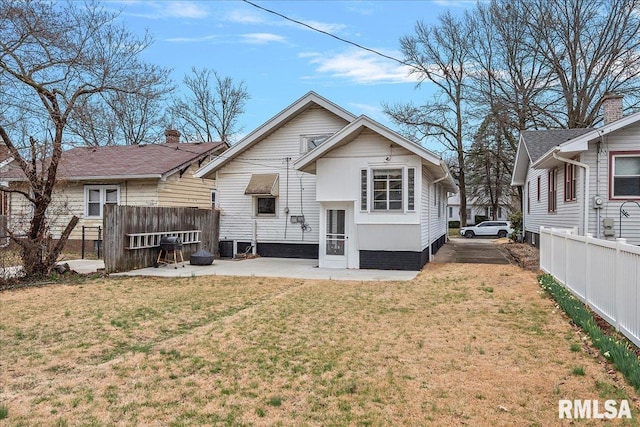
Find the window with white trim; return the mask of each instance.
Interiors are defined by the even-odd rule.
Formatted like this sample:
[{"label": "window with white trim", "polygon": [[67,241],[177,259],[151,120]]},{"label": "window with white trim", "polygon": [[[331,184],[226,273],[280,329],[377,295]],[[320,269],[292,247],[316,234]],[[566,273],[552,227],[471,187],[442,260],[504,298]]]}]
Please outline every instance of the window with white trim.
[{"label": "window with white trim", "polygon": [[636,199],[640,198],[640,152],[632,152],[616,153],[614,152],[610,154],[610,183],[610,199]]},{"label": "window with white trim", "polygon": [[362,169],[361,172],[361,205],[360,207],[361,211],[367,211],[368,183],[368,170],[366,169]]},{"label": "window with white trim", "polygon": [[373,179],[373,201],[372,205],[373,211],[397,211],[403,209],[403,171],[401,167],[396,169],[375,169],[372,171]]},{"label": "window with white trim", "polygon": [[106,204],[119,204],[120,195],[119,192],[119,186],[115,185],[86,185],[84,189],[85,211],[85,218],[94,218],[98,219],[103,217],[103,206]]}]

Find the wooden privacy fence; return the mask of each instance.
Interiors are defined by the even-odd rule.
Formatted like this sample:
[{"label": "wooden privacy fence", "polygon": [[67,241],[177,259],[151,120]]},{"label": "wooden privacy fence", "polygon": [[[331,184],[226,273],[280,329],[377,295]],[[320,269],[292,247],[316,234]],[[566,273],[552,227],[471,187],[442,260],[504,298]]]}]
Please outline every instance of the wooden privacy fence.
[{"label": "wooden privacy fence", "polygon": [[217,252],[219,236],[219,212],[215,210],[187,208],[118,206],[107,203],[104,207],[104,240],[103,244],[105,268],[106,273],[128,271],[153,266],[158,256],[160,237],[165,236],[179,236],[183,241],[183,254],[186,261],[193,252],[203,249],[213,253]]},{"label": "wooden privacy fence", "polygon": [[626,239],[616,239],[616,242],[593,238],[589,233],[586,237],[575,234],[575,230],[540,228],[540,266],[543,271],[552,275],[577,297],[638,346],[640,346],[640,248],[626,243]]}]

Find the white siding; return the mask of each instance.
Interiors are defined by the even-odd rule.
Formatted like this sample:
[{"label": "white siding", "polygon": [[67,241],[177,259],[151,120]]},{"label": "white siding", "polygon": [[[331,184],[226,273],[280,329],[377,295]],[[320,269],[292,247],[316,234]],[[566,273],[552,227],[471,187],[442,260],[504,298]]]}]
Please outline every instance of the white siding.
[{"label": "white siding", "polygon": [[[336,132],[348,123],[344,120],[321,108],[311,108],[296,117],[222,167],[217,173],[217,186],[221,213],[220,222],[220,239],[251,241],[255,225],[258,241],[283,242],[318,242],[319,218],[319,204],[316,200],[315,184],[316,176],[298,171],[292,168],[293,163],[301,154],[301,136]],[[279,195],[277,203],[277,215],[273,218],[256,218],[253,214],[253,197],[244,194],[247,185],[253,173],[279,173]],[[289,215],[304,215],[311,230],[303,232],[299,224],[289,223]],[[288,216],[285,212],[287,206],[289,210]]]},{"label": "white siding", "polygon": [[[604,201],[604,205],[600,212],[600,230],[602,234],[602,219],[607,218],[613,218],[614,224],[615,236],[606,238],[610,240],[620,237],[627,238],[629,243],[636,245],[640,244],[640,208],[633,202],[625,203],[624,210],[628,213],[629,217],[622,216],[622,235],[620,235],[620,208],[625,200],[610,200],[609,179],[609,171],[610,153],[618,151],[640,151],[640,123],[604,137],[601,146],[601,151],[598,155],[596,144],[590,144],[590,150],[584,155],[585,161],[591,168],[589,211],[589,232],[596,236],[598,211],[593,208],[593,196],[600,195]],[[599,180],[597,173],[599,169]],[[635,201],[640,203],[640,199]]]},{"label": "white siding", "polygon": [[[409,168],[416,168],[416,175],[421,170],[421,161],[420,157],[394,144],[382,136],[369,130],[364,130],[356,139],[341,147],[334,149],[318,160],[316,165],[317,177],[317,199],[322,202],[339,201],[350,201],[355,207],[354,219],[356,226],[355,241],[359,250],[396,251],[420,251],[420,195],[421,183],[417,176],[414,182],[415,210],[409,211],[375,212],[360,210],[361,184],[361,170],[366,169],[369,173],[367,185],[369,193],[368,201],[370,207],[371,199],[371,168],[402,168],[404,173]],[[403,193],[406,207],[407,191],[405,186]],[[406,175],[402,181],[406,186],[407,180]]]},{"label": "white siding", "polygon": [[421,215],[421,242],[423,250],[448,232],[447,211],[447,192],[439,183],[433,184],[433,179],[423,168],[422,179],[422,186],[420,206],[422,210]]},{"label": "white siding", "polygon": [[[630,244],[640,244],[640,208],[634,203],[627,203],[624,207],[630,218],[622,217],[622,236],[620,236],[620,207],[624,201],[610,199],[609,190],[609,161],[611,152],[620,151],[640,151],[640,125],[635,125],[605,136],[598,153],[596,143],[591,143],[587,152],[582,153],[578,160],[590,166],[590,173],[588,205],[589,222],[588,231],[597,237],[598,213],[600,218],[600,237],[605,238],[602,234],[602,219],[611,217],[614,221],[615,236],[606,238],[610,240],[619,237],[627,238]],[[577,166],[577,186],[575,202],[564,202],[564,168],[561,164],[558,168],[557,203],[557,210],[556,214],[547,212],[547,191],[548,181],[547,170],[529,170],[527,176],[527,182],[531,181],[531,213],[527,215],[527,183],[523,189],[525,222],[524,226],[526,231],[539,233],[539,226],[563,228],[569,228],[578,227],[581,233],[583,220],[584,169]],[[593,208],[593,198],[596,194],[603,197],[604,205],[600,212]],[[537,201],[537,176],[541,176],[542,191],[540,201]]]}]

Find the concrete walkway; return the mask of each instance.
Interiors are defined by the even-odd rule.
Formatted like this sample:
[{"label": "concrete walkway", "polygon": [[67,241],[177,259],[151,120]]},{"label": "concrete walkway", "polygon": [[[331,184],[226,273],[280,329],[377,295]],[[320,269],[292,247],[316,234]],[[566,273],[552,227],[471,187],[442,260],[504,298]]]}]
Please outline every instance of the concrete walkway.
[{"label": "concrete walkway", "polygon": [[449,240],[435,255],[433,262],[452,263],[473,263],[496,264],[510,264],[510,259],[503,249],[495,242],[496,238],[481,238],[477,237],[471,239],[454,237]]}]

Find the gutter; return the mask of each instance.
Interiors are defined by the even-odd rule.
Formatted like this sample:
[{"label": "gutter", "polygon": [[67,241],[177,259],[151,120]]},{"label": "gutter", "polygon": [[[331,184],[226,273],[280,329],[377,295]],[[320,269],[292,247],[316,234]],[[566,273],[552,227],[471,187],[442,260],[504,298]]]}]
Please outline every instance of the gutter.
[{"label": "gutter", "polygon": [[584,197],[583,208],[584,212],[583,235],[586,236],[588,232],[588,223],[589,191],[589,186],[590,168],[587,164],[583,163],[573,160],[558,156],[556,150],[552,154],[554,159],[566,163],[581,167],[585,169],[585,176]]}]

